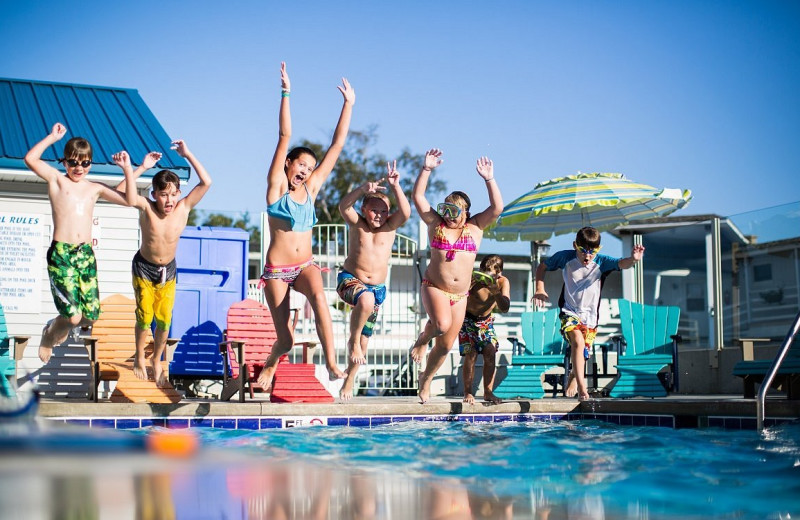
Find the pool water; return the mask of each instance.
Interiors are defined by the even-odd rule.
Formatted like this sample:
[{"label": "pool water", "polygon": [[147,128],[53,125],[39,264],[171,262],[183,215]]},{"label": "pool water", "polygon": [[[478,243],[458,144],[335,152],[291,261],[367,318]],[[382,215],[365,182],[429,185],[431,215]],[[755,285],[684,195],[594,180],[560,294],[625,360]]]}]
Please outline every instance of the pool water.
[{"label": "pool water", "polygon": [[[592,421],[479,423],[430,421],[393,424],[371,428],[317,427],[257,431],[198,428],[203,448],[196,459],[171,460],[147,455],[94,458],[66,458],[59,465],[52,455],[0,462],[0,514],[25,511],[25,518],[53,518],[47,512],[65,509],[82,492],[95,511],[108,511],[109,489],[138,516],[145,507],[172,514],[152,518],[402,518],[673,519],[715,518],[756,519],[800,518],[800,423],[788,423],[759,432],[726,430],[622,426]],[[106,518],[102,513],[74,518]],[[39,490],[27,500],[25,489]],[[113,518],[126,518],[122,507]],[[71,493],[52,492],[66,487]]]}]

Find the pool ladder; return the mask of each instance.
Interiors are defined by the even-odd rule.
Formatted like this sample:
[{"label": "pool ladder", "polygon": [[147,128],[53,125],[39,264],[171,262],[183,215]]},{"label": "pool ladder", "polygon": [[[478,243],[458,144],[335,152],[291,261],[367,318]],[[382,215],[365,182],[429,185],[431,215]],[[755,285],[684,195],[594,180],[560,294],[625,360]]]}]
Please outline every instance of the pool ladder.
[{"label": "pool ladder", "polygon": [[766,395],[776,375],[800,328],[800,313],[798,313],[791,328],[786,337],[778,353],[764,379],[760,387],[757,399],[757,425],[758,431],[762,431],[764,424],[764,411]]}]

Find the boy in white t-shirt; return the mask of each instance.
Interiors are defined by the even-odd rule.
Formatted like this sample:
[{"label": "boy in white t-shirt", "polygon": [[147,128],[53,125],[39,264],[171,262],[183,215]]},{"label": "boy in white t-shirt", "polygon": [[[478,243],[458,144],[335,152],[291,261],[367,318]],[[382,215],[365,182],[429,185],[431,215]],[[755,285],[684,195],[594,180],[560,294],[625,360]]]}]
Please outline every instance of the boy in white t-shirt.
[{"label": "boy in white t-shirt", "polygon": [[542,307],[550,300],[544,289],[544,272],[562,269],[564,282],[559,302],[562,335],[570,344],[573,370],[570,374],[566,394],[571,397],[577,395],[580,400],[587,400],[589,396],[584,374],[585,366],[584,352],[588,351],[595,337],[597,328],[601,290],[606,277],[613,271],[630,268],[643,257],[645,248],[639,244],[633,247],[631,256],[627,258],[616,258],[599,254],[601,237],[597,229],[590,227],[584,227],[578,231],[572,249],[560,251],[549,257],[537,266],[535,293],[532,299],[536,307]]}]

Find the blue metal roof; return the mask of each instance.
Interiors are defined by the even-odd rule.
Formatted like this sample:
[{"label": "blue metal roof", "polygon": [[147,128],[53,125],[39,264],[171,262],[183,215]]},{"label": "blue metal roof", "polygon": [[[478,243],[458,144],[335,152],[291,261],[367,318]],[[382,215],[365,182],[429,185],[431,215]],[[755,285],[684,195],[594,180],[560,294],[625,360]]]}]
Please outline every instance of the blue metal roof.
[{"label": "blue metal roof", "polygon": [[0,168],[27,170],[23,159],[28,150],[50,133],[53,124],[60,122],[67,127],[67,136],[47,149],[42,158],[63,170],[56,162],[61,156],[64,145],[69,138],[79,136],[86,138],[93,146],[93,174],[108,174],[122,176],[120,168],[113,163],[111,155],[125,149],[136,164],[150,151],[160,151],[163,155],[157,166],[143,175],[148,178],[161,169],[171,169],[184,181],[189,179],[190,169],[186,161],[170,148],[171,139],[135,89],[119,88],[0,78]]}]

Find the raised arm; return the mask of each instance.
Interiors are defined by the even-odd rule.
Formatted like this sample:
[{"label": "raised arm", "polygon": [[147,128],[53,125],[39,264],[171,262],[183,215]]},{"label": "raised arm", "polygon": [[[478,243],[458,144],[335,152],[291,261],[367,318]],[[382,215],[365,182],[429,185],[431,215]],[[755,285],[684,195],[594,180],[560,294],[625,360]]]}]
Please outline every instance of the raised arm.
[{"label": "raised arm", "polygon": [[[163,155],[159,152],[152,151],[146,154],[139,167],[136,168],[133,172],[134,179],[138,179],[145,171],[154,167]],[[127,180],[125,179],[116,186],[116,190],[122,193],[126,193],[126,186]]]},{"label": "raised arm", "polygon": [[198,176],[199,182],[181,202],[187,205],[189,210],[196,206],[209,189],[212,183],[211,177],[200,162],[196,158],[186,145],[184,141],[179,139],[172,142],[172,147],[178,154],[186,159],[194,169]]},{"label": "raised arm", "polygon": [[57,177],[61,173],[56,169],[41,159],[42,155],[46,150],[50,146],[62,139],[66,133],[66,127],[60,123],[56,123],[52,128],[50,133],[43,139],[31,148],[24,158],[25,165],[38,176],[49,183]]},{"label": "raised arm", "polygon": [[429,225],[439,221],[441,217],[432,208],[425,195],[429,179],[431,172],[444,161],[441,159],[442,151],[436,148],[426,151],[424,162],[413,188],[412,195],[415,206],[422,221]]},{"label": "raised arm", "polygon": [[136,180],[137,176],[134,174],[129,155],[125,150],[112,155],[112,159],[123,171],[125,178],[125,192],[120,192],[119,188],[115,193],[121,193],[125,201],[125,205],[135,207],[142,210],[146,208],[149,203],[147,199],[138,194],[136,186]]},{"label": "raised arm", "polygon": [[277,146],[268,171],[266,200],[267,204],[273,203],[288,190],[288,180],[284,170],[292,131],[289,99],[291,90],[289,77],[286,68],[286,63],[281,62],[281,101],[279,113],[279,136]]},{"label": "raised arm", "polygon": [[535,292],[531,300],[536,308],[543,307],[549,302],[549,297],[545,291],[544,278],[547,268],[545,262],[540,262],[535,273]]},{"label": "raised arm", "polygon": [[645,249],[643,245],[633,245],[631,256],[627,258],[620,259],[617,266],[621,269],[627,269],[631,267],[636,263],[642,259]]},{"label": "raised arm", "polygon": [[313,172],[306,183],[311,193],[315,196],[331,172],[345,144],[352,116],[352,111],[355,101],[356,96],[354,90],[351,86],[346,78],[342,78],[342,86],[337,87],[342,94],[344,99],[342,108],[331,144],[325,155]]},{"label": "raised arm", "polygon": [[369,181],[351,191],[342,198],[338,206],[340,213],[346,223],[350,225],[355,225],[359,219],[359,215],[354,206],[357,201],[363,196],[369,193],[376,193],[380,191],[386,191],[385,187],[379,186],[383,179],[376,181]]},{"label": "raised arm", "polygon": [[495,300],[497,306],[497,310],[501,313],[507,313],[510,307],[510,284],[508,279],[504,276],[500,276],[493,285],[489,286],[490,291]]},{"label": "raised arm", "polygon": [[479,228],[484,229],[496,221],[503,210],[503,203],[501,193],[495,179],[493,168],[493,162],[487,157],[482,157],[477,160],[476,169],[478,173],[484,180],[486,184],[490,203],[489,207],[485,210],[475,215],[472,220]]},{"label": "raised arm", "polygon": [[400,175],[396,168],[396,160],[392,163],[387,163],[387,181],[394,196],[397,204],[397,209],[389,217],[386,224],[388,229],[398,229],[409,219],[411,212],[410,204],[400,184]]}]

